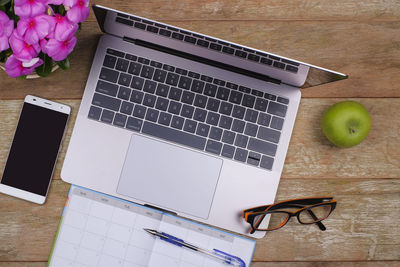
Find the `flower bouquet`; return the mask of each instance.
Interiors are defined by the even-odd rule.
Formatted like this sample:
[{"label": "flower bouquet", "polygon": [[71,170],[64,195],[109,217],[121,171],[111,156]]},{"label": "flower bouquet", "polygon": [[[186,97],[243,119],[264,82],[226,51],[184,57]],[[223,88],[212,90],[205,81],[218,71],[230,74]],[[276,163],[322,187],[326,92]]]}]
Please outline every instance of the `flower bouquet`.
[{"label": "flower bouquet", "polygon": [[68,56],[73,50],[77,41],[76,34],[80,28],[82,22],[86,20],[89,14],[89,0],[0,0],[0,65],[10,77],[16,78],[18,77],[23,78],[35,72],[38,75],[43,77],[47,76],[52,72],[53,66],[58,66],[63,69],[68,69],[69,65]]}]

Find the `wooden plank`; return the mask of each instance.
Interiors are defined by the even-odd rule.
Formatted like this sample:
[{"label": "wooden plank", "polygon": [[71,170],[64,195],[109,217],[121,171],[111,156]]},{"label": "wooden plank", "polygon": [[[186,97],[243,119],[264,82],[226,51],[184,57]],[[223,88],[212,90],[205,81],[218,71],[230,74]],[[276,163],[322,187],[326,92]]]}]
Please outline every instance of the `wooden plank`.
[{"label": "wooden plank", "polygon": [[[277,201],[287,199],[299,197],[326,196],[334,196],[338,202],[337,208],[324,222],[327,228],[325,232],[320,231],[315,225],[307,226],[298,224],[294,218],[284,228],[270,233],[262,239],[258,240],[254,258],[255,262],[266,261],[353,261],[380,260],[400,260],[400,234],[399,227],[395,222],[400,221],[400,214],[396,212],[400,197],[400,178],[394,179],[282,179],[278,190]],[[46,204],[41,206],[0,194],[0,215],[2,219],[0,225],[0,261],[47,261],[65,201],[69,185],[56,179],[52,184]]]},{"label": "wooden plank", "polygon": [[[310,63],[348,74],[350,78],[346,80],[303,90],[303,97],[400,97],[400,69],[398,63],[400,56],[400,50],[397,44],[400,43],[400,21],[386,22],[300,21],[280,21],[276,22],[260,21],[216,21],[212,23],[201,21],[166,21],[172,24],[239,43]],[[100,33],[95,22],[84,23],[77,46],[71,57],[71,69],[65,72],[58,70],[49,77],[42,79],[21,81],[7,77],[4,72],[0,71],[0,99],[22,99],[27,93],[35,94],[47,98],[78,99],[82,97],[97,41]]]},{"label": "wooden plank", "polygon": [[129,2],[123,0],[113,1],[102,0],[100,1],[94,1],[98,4],[141,16],[164,20],[258,20],[398,20],[400,16],[400,4],[397,0],[379,1],[374,0],[360,1],[352,1],[340,0],[336,1],[312,0],[297,2],[281,0],[275,1],[240,0],[241,1],[221,0],[216,1],[200,0],[189,0],[168,2],[168,5],[162,0],[145,0]]},{"label": "wooden plank", "polygon": [[[320,130],[320,122],[323,111],[330,105],[342,99],[303,99],[300,105],[283,172],[282,177],[287,178],[356,178],[360,177],[369,178],[393,178],[400,177],[400,139],[400,120],[391,119],[400,109],[400,99],[356,99],[370,111],[372,118],[372,129],[367,139],[361,144],[355,147],[347,149],[340,149],[331,145]],[[6,100],[8,101],[0,101],[0,114],[8,114],[0,117],[0,170],[2,170],[5,163],[9,147],[13,137],[13,131],[16,126],[20,110],[22,105],[22,101]],[[72,130],[75,117],[78,111],[79,100],[61,102],[73,106],[73,114],[69,122],[67,132],[56,168],[54,178],[59,179],[62,165]]]}]

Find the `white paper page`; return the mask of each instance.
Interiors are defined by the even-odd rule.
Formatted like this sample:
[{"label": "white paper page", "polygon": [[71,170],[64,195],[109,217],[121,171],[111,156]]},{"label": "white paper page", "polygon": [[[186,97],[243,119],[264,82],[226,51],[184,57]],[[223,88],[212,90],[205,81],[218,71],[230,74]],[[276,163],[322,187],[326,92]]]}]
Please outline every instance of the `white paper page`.
[{"label": "white paper page", "polygon": [[[183,240],[191,244],[211,251],[217,249],[240,258],[249,266],[251,261],[256,242],[243,238],[182,219],[173,216],[165,215],[163,218],[158,231],[167,233]],[[227,266],[226,264],[200,253],[181,247],[176,246],[163,240],[157,239],[154,245],[152,254],[150,259],[149,266],[154,267],[164,266],[173,267],[203,266],[208,267]]]},{"label": "white paper page", "polygon": [[95,192],[73,186],[69,195],[69,199],[64,211],[58,235],[49,266],[63,267],[64,266],[82,266],[131,267],[148,266],[149,259],[156,239],[142,229],[147,228],[158,229],[161,219],[163,215],[159,212]]}]

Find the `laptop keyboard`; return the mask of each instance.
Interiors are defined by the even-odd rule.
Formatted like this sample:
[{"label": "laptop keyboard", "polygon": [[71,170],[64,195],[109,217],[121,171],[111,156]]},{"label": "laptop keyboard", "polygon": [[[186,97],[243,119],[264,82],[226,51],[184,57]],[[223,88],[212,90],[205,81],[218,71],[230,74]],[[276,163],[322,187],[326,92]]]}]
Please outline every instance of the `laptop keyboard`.
[{"label": "laptop keyboard", "polygon": [[265,169],[271,170],[279,141],[289,101],[288,99],[208,76],[109,48],[105,57],[88,116],[89,118],[172,142],[198,150],[221,156]]}]

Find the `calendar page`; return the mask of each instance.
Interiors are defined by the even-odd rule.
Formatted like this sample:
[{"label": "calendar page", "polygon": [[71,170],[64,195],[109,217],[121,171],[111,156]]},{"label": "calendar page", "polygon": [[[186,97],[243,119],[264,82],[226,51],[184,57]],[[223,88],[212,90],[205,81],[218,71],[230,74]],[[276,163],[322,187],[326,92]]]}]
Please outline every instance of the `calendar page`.
[{"label": "calendar page", "polygon": [[48,266],[54,267],[73,266],[126,267],[161,266],[165,267],[174,266],[228,266],[217,260],[194,251],[168,243],[157,238],[144,231],[144,227],[173,235],[189,243],[209,250],[217,249],[239,257],[249,266],[252,258],[255,246],[255,241],[222,231],[133,203],[80,187],[72,185],[69,194],[55,239],[53,249],[49,259]]}]

